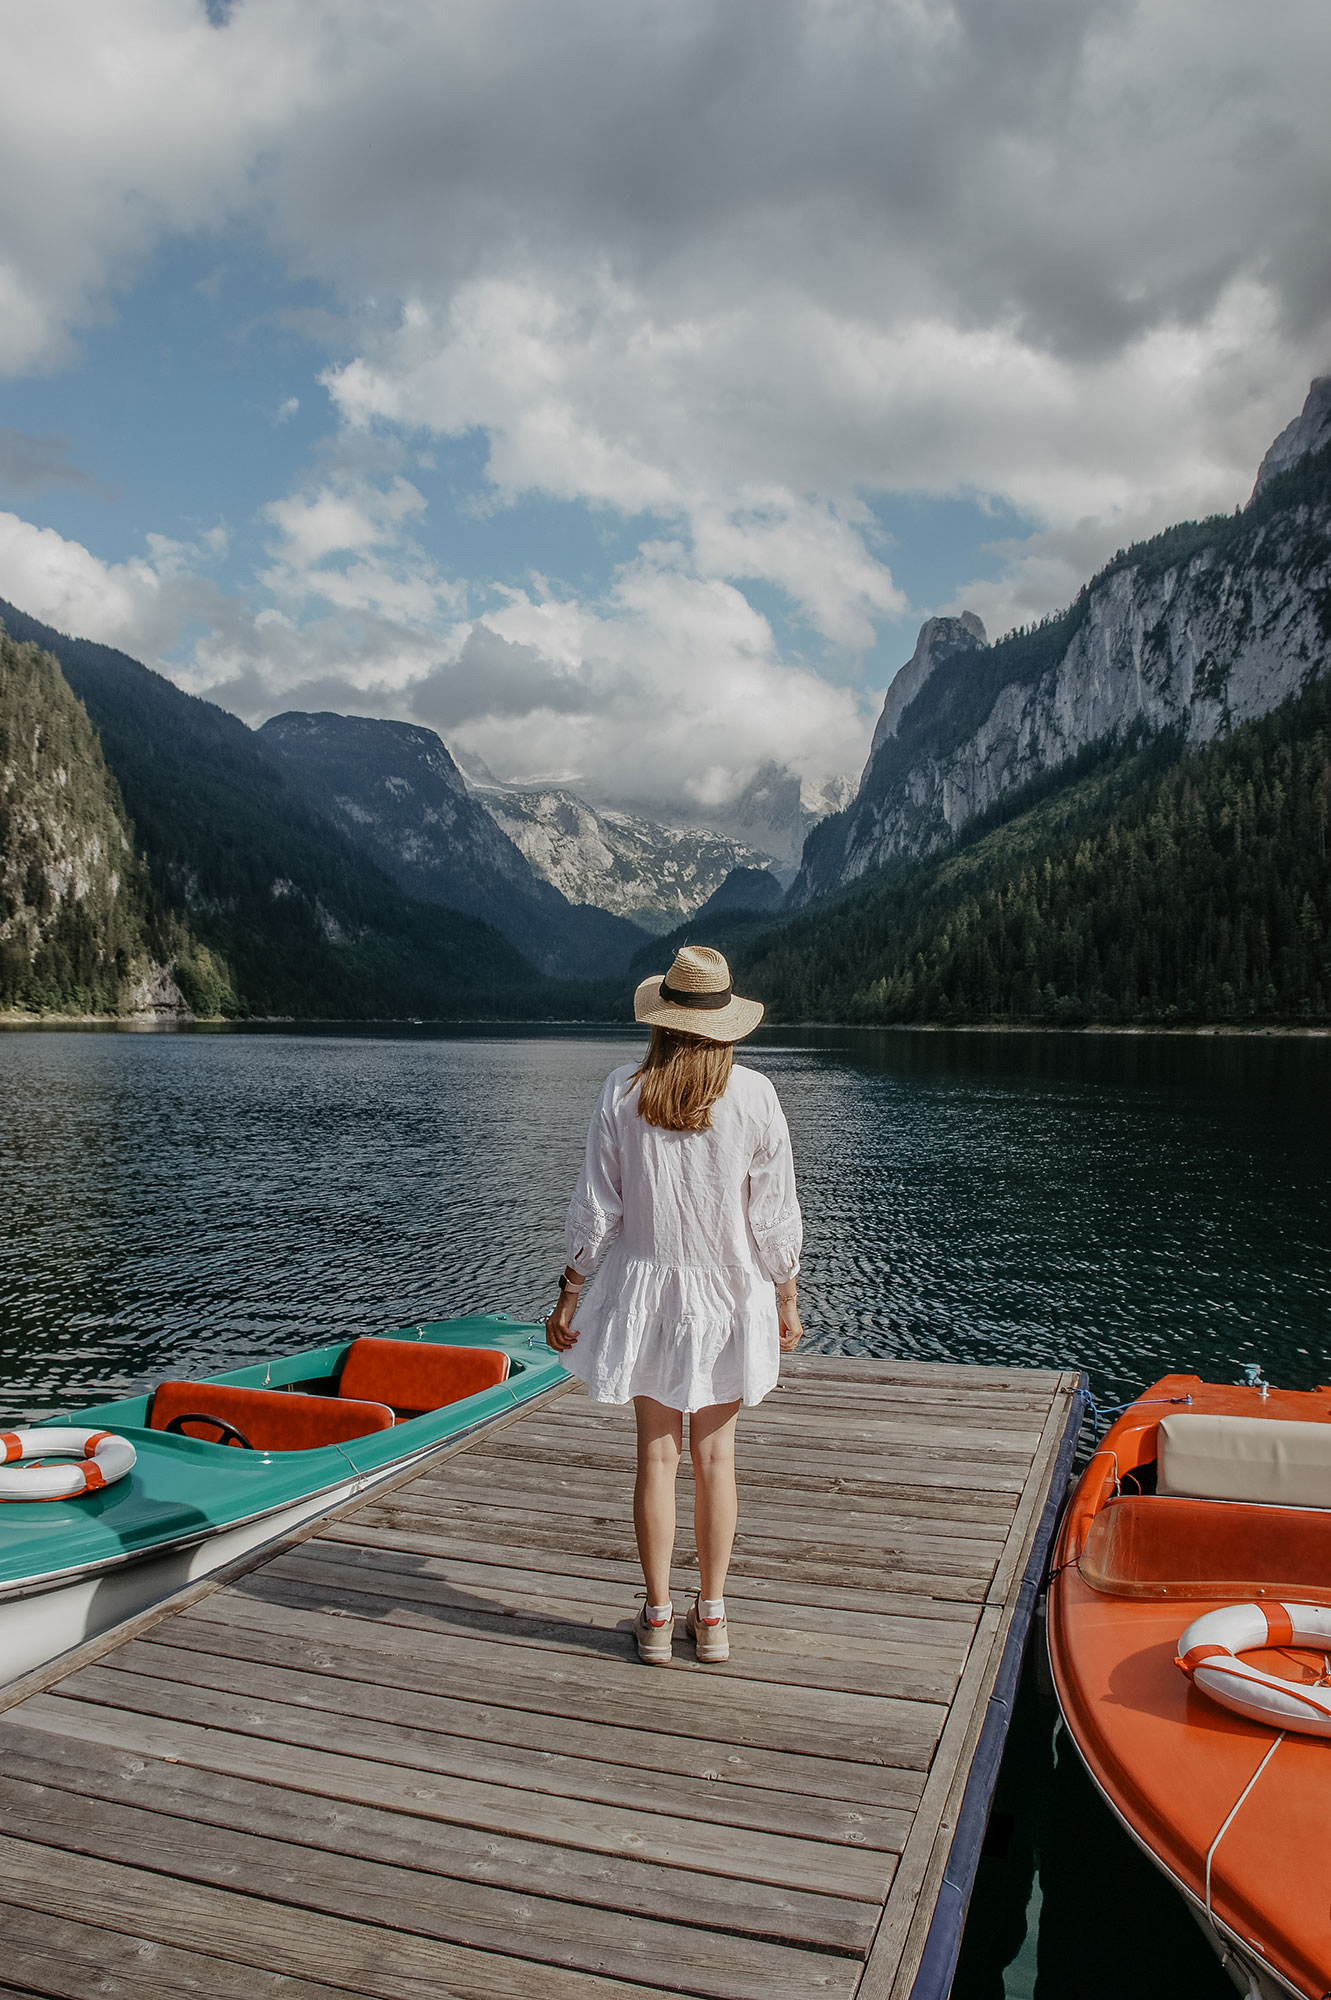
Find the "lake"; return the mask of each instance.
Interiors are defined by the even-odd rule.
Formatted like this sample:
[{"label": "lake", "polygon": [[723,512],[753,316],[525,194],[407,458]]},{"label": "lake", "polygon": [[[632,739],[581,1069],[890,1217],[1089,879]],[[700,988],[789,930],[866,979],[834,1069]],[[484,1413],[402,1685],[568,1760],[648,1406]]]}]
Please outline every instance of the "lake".
[{"label": "lake", "polygon": [[[642,1044],[609,1032],[246,1027],[165,1034],[37,1029],[0,1035],[0,1410],[9,1422],[49,1415],[175,1374],[201,1373],[307,1344],[475,1309],[541,1316],[562,1266],[561,1223],[600,1080]],[[1231,1379],[1256,1360],[1277,1383],[1309,1388],[1325,1377],[1331,1285],[1331,1040],[1311,1038],[761,1030],[743,1056],[774,1078],[790,1118],[807,1224],[801,1303],[812,1345],[912,1358],[1085,1367],[1097,1399],[1115,1403],[1169,1368]],[[1149,1909],[1151,1952],[1134,1955],[1134,1996],[1230,1994],[1189,1919],[1103,1812],[1033,1685],[1027,1687],[979,1884],[956,2000],[1039,2000],[1120,1990],[1111,1957],[1093,1943]]]}]

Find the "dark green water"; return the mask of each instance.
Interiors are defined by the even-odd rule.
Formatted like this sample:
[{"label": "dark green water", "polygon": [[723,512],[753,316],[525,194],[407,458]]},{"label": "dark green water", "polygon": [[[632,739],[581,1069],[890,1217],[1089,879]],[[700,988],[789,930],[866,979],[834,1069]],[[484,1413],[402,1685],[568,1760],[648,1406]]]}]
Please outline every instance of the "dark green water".
[{"label": "dark green water", "polygon": [[[599,1081],[640,1044],[606,1034],[253,1031],[166,1035],[26,1030],[0,1036],[0,1414],[14,1421],[104,1398],[170,1373],[202,1372],[315,1341],[478,1308],[535,1316],[548,1305],[561,1261],[561,1221]],[[791,1120],[808,1227],[802,1302],[813,1342],[834,1351],[1085,1367],[1098,1398],[1117,1401],[1169,1368],[1228,1378],[1258,1359],[1275,1382],[1304,1387],[1326,1378],[1331,1305],[1331,1042],[1320,1040],[923,1034],[834,1031],[762,1034],[744,1057],[774,1076]],[[1008,1846],[983,1864],[957,1999],[1106,1994],[1102,1942],[1149,1909],[1152,1950],[1134,1957],[1133,1995],[1229,1993],[1185,1916],[1106,1817],[1032,1694],[1004,1770]]]}]

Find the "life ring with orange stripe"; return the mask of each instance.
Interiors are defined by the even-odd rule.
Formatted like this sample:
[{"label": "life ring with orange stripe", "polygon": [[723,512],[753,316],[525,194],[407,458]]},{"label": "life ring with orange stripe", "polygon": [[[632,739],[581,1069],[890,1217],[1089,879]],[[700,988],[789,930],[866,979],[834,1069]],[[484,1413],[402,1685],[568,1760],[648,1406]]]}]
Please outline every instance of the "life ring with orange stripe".
[{"label": "life ring with orange stripe", "polygon": [[1331,1651],[1331,1607],[1297,1603],[1242,1603],[1206,1613],[1186,1629],[1179,1642],[1176,1664],[1210,1697],[1245,1717],[1289,1732],[1331,1737],[1331,1687],[1295,1682],[1263,1670],[1240,1657],[1245,1651],[1292,1646]]},{"label": "life ring with orange stripe", "polygon": [[[137,1460],[133,1443],[111,1431],[53,1427],[0,1432],[0,1501],[47,1501],[69,1499],[100,1490],[128,1474]],[[44,1460],[55,1457],[80,1461],[71,1465],[23,1464],[26,1459]]]}]

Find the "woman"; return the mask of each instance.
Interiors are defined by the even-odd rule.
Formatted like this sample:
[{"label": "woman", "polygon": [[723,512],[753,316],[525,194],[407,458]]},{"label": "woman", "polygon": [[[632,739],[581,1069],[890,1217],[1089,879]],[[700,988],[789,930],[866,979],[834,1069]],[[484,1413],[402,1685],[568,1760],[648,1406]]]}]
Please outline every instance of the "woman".
[{"label": "woman", "polygon": [[[759,1025],[763,1005],[735,997],[725,957],[710,948],[687,946],[678,953],[667,977],[643,981],[635,995],[635,1018],[653,1030],[645,1058],[611,1072],[590,1125],[584,1166],[565,1224],[568,1261],[546,1338],[597,1401],[635,1404],[638,1448],[633,1518],[647,1595],[634,1626],[639,1656],[651,1665],[670,1661],[674,1623],[670,1578],[675,1532],[675,1490],[685,1412],[696,1485],[695,1523],[701,1587],[685,1621],[701,1662],[721,1662],[730,1655],[724,1589],[738,1515],[733,1446],[739,1407],[758,1403],[777,1382],[780,1352],[793,1350],[803,1334],[795,1292],[802,1233],[788,1130],[775,1090],[765,1076],[733,1062],[733,1044]],[[588,1299],[581,1288],[603,1252],[614,1246]]]}]

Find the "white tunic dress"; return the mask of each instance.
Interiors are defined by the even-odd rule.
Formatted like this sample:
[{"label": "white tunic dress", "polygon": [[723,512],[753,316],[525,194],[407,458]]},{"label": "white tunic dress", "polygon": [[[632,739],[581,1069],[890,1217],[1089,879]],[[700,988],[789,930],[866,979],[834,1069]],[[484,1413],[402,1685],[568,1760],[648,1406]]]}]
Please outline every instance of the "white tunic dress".
[{"label": "white tunic dress", "polygon": [[735,1400],[754,1405],[775,1385],[780,1367],[775,1285],[798,1273],[802,1231],[788,1128],[773,1085],[759,1073],[735,1063],[725,1093],[712,1108],[712,1129],[697,1133],[663,1130],[638,1116],[634,1064],[617,1069],[608,1077],[590,1126],[584,1166],[568,1212],[565,1241],[569,1265],[584,1276],[609,1252],[573,1316],[577,1341],[561,1358],[598,1402],[623,1403],[640,1394],[685,1412]]}]

